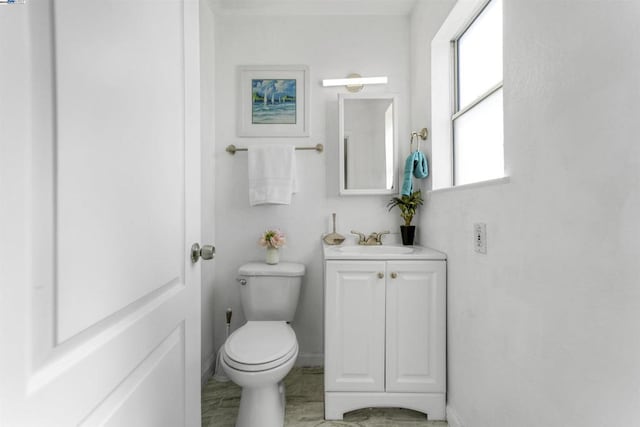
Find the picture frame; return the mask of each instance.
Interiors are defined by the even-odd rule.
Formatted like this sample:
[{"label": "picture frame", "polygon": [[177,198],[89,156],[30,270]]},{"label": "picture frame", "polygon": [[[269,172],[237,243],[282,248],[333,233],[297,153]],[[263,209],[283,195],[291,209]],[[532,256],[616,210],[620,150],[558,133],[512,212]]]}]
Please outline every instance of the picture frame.
[{"label": "picture frame", "polygon": [[310,94],[309,67],[304,65],[248,65],[238,67],[238,94],[237,135],[241,137],[309,137]]}]

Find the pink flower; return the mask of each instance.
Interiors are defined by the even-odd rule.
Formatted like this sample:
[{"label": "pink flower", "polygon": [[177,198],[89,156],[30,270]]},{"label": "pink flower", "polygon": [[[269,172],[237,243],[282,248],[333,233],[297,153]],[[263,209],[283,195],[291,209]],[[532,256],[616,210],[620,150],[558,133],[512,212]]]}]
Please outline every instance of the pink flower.
[{"label": "pink flower", "polygon": [[286,239],[284,235],[280,230],[276,229],[270,229],[265,231],[265,233],[258,239],[258,244],[264,247],[275,248],[280,248],[286,243]]}]

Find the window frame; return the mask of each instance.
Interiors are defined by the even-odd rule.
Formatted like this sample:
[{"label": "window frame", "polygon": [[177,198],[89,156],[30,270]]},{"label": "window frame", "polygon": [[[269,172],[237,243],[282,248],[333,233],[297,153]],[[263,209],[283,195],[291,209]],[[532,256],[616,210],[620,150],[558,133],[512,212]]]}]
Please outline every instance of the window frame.
[{"label": "window frame", "polygon": [[[460,80],[459,65],[459,41],[473,25],[493,0],[485,0],[482,5],[472,16],[468,23],[455,35],[451,41],[451,72],[452,92],[451,121],[451,176],[452,186],[456,187],[456,161],[455,150],[456,144],[455,125],[455,121],[487,99],[496,92],[503,88],[504,74],[499,82],[477,97],[467,105],[460,109],[460,103],[459,84]],[[502,112],[504,117],[504,108]]]},{"label": "window frame", "polygon": [[[503,157],[504,165],[504,171],[500,177],[469,183],[455,184],[455,172],[456,162],[454,157],[455,145],[454,125],[456,120],[489,98],[496,92],[504,88],[504,78],[460,110],[459,104],[458,85],[458,41],[473,25],[492,0],[457,1],[431,42],[431,85],[432,95],[431,100],[432,122],[432,191],[451,188],[464,187],[502,179],[507,177],[506,158]],[[504,106],[503,108],[503,129],[504,133]],[[504,9],[502,19],[504,29]],[[504,47],[502,54],[504,61]]]}]

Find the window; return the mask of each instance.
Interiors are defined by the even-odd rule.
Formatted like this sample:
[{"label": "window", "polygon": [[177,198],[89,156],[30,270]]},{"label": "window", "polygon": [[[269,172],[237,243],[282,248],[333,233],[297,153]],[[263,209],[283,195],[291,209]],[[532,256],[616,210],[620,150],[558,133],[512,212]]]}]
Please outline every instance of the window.
[{"label": "window", "polygon": [[491,0],[451,44],[453,49],[453,110],[451,117],[453,148],[453,185],[461,185],[498,178],[504,176],[503,123],[502,87],[503,83],[502,14],[502,0]]},{"label": "window", "polygon": [[502,88],[503,51],[502,46],[503,34],[502,0],[458,0],[431,42],[432,162],[432,186],[434,190],[500,178],[504,177],[503,123]]}]

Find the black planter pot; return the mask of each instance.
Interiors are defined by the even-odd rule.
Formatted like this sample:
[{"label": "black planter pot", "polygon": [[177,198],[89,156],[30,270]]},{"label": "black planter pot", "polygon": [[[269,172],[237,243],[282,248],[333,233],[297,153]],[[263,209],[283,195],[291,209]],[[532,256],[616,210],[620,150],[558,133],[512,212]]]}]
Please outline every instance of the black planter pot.
[{"label": "black planter pot", "polygon": [[401,225],[400,227],[401,231],[402,243],[404,245],[414,245],[415,229],[416,227],[412,225],[411,226],[407,226]]}]

